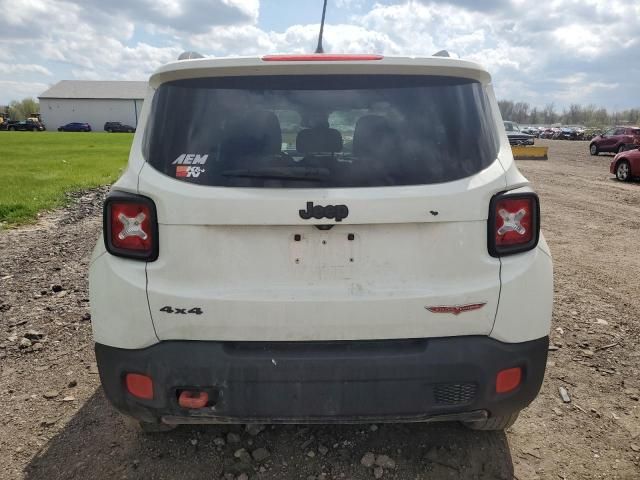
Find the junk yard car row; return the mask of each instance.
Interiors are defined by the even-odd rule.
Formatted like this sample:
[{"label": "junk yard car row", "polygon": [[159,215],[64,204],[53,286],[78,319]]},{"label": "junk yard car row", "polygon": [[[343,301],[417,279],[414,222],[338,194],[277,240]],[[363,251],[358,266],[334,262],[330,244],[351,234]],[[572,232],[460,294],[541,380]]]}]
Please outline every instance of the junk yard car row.
[{"label": "junk yard car row", "polygon": [[[537,138],[559,140],[574,140],[593,141],[592,143],[600,144],[605,139],[615,139],[615,142],[604,142],[605,143],[615,143],[617,147],[624,143],[631,143],[638,142],[640,138],[640,127],[636,126],[616,126],[605,129],[595,128],[589,128],[581,126],[556,126],[552,127],[544,126],[520,126],[513,122],[505,122],[505,127],[508,133],[512,129],[522,134]],[[616,150],[611,150],[601,149],[602,152]],[[508,127],[507,123],[512,125]]]},{"label": "junk yard car row", "polygon": [[609,128],[605,130],[566,126],[562,127],[549,127],[523,126],[511,121],[505,121],[504,126],[511,145],[533,145],[535,138],[559,140],[590,140],[589,148],[592,155],[597,155],[601,153],[617,153],[640,145],[640,126],[618,126]]}]

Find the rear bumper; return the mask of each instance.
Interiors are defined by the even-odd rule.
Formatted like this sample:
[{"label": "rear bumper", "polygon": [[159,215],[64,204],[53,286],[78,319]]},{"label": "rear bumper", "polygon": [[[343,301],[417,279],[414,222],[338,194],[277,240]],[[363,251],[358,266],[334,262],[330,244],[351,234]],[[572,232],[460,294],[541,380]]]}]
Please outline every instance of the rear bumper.
[{"label": "rear bumper", "polygon": [[[503,343],[488,337],[472,336],[406,340],[330,342],[214,342],[166,341],[144,349],[128,350],[96,344],[96,353],[102,384],[107,397],[122,412],[144,421],[176,423],[298,423],[423,421],[461,419],[469,420],[508,414],[526,407],[537,395],[543,379],[547,355],[548,337],[517,344]],[[128,372],[149,375],[154,381],[154,399],[139,400],[126,391],[123,378]],[[521,366],[523,373],[522,383],[513,391],[503,394],[495,393],[496,374],[501,370]],[[196,410],[180,408],[177,398],[181,389],[201,390],[209,393],[210,405]]]}]

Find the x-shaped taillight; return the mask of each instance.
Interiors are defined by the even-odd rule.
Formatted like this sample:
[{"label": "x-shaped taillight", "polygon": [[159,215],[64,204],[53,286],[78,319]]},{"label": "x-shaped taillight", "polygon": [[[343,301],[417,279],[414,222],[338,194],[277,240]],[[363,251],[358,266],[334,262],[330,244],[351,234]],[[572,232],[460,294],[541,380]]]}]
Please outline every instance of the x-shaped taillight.
[{"label": "x-shaped taillight", "polygon": [[118,220],[123,224],[123,229],[119,232],[118,237],[120,240],[124,240],[125,238],[134,236],[146,240],[148,236],[146,232],[142,229],[142,224],[146,217],[145,213],[141,212],[134,217],[129,217],[122,213],[118,214]]},{"label": "x-shaped taillight", "polygon": [[504,235],[505,233],[513,231],[521,235],[524,235],[526,231],[525,227],[520,223],[521,219],[526,215],[526,211],[523,207],[516,212],[510,212],[504,209],[500,209],[498,212],[501,217],[503,221],[503,225],[498,229],[497,234],[500,235]]}]

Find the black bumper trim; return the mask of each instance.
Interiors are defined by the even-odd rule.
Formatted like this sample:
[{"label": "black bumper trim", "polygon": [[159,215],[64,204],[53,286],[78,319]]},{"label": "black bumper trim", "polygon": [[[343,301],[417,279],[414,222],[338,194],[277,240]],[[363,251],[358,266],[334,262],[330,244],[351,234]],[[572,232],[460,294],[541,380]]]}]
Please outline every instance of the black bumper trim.
[{"label": "black bumper trim", "polygon": [[[393,416],[363,417],[355,417],[351,418],[347,417],[313,417],[292,419],[284,418],[269,418],[271,424],[297,424],[301,423],[308,424],[326,424],[330,423],[351,424],[374,423],[413,423],[436,422],[454,421],[475,422],[484,420],[488,418],[488,412],[484,410],[474,410],[476,411],[437,415]],[[194,415],[190,417],[165,415],[160,418],[162,422],[170,425],[193,424],[214,424],[218,425],[225,424],[257,424],[265,422],[263,418],[253,418],[210,416],[200,416]]]},{"label": "black bumper trim", "polygon": [[[425,339],[336,342],[255,342],[165,341],[144,349],[128,350],[96,344],[96,353],[102,384],[107,397],[122,412],[144,421],[174,423],[313,423],[408,422],[459,419],[478,419],[476,415],[493,416],[506,415],[525,408],[536,396],[543,380],[548,348],[548,337],[522,343],[508,344],[483,336],[469,336]],[[127,393],[124,387],[124,376],[127,372],[147,374],[154,379],[154,400],[140,400]],[[504,394],[495,394],[495,377],[500,370],[518,366],[523,368],[523,382],[514,391]],[[182,409],[176,399],[181,388],[207,390],[212,401],[207,407],[196,410]],[[447,403],[438,402],[436,392],[443,387],[468,393]]]}]

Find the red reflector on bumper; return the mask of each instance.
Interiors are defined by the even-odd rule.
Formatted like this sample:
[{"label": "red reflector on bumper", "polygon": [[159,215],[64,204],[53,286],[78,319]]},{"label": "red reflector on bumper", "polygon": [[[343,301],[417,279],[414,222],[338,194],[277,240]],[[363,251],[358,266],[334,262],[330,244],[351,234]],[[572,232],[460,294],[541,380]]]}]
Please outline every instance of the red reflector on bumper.
[{"label": "red reflector on bumper", "polygon": [[192,409],[197,409],[202,408],[206,406],[209,400],[207,392],[190,391],[186,390],[180,393],[178,401],[179,405],[183,408]]},{"label": "red reflector on bumper", "polygon": [[145,375],[132,373],[128,373],[125,378],[126,388],[130,394],[138,398],[148,400],[152,400],[154,396],[153,389],[153,381],[151,377]]},{"label": "red reflector on bumper", "polygon": [[515,367],[517,368],[512,368],[503,370],[498,373],[496,379],[496,393],[506,393],[512,391],[520,385],[522,377],[522,371],[520,367]]}]

